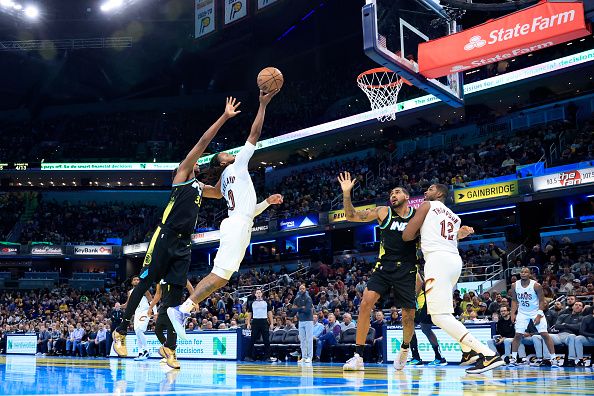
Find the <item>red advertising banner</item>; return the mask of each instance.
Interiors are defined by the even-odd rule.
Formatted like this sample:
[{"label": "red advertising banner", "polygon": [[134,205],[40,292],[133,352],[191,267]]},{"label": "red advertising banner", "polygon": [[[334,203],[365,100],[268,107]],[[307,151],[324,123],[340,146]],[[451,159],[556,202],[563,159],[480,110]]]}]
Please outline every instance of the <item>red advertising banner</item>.
[{"label": "red advertising banner", "polygon": [[560,2],[548,1],[485,23],[464,31],[420,44],[418,53],[419,71],[428,78],[435,78],[512,58],[579,38],[590,34],[590,26],[586,23],[583,2]]}]

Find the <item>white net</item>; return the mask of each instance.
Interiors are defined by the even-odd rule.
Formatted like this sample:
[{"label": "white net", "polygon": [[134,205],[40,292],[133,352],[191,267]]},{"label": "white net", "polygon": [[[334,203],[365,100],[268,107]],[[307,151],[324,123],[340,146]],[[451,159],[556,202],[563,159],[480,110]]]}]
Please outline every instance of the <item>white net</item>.
[{"label": "white net", "polygon": [[378,111],[377,119],[382,122],[395,120],[397,107],[396,106],[398,95],[403,83],[403,81],[397,74],[386,68],[379,68],[370,70],[359,75],[357,79],[357,84],[367,96],[371,104],[371,108]]}]

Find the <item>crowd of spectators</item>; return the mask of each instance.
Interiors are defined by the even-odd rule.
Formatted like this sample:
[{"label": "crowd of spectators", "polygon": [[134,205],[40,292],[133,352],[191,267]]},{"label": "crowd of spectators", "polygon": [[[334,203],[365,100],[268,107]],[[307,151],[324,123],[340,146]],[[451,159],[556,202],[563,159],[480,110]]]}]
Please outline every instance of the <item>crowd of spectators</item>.
[{"label": "crowd of spectators", "polygon": [[20,193],[0,193],[0,241],[4,241],[14,226],[18,221],[24,209],[26,200],[28,196],[35,195],[32,193],[22,192]]},{"label": "crowd of spectators", "polygon": [[[305,282],[320,326],[320,337],[330,331],[338,340],[341,331],[334,332],[334,325],[356,327],[359,304],[372,271],[373,258],[358,256],[338,257],[330,264],[321,261],[313,264],[308,271],[289,272],[285,267],[252,269],[232,278],[228,285],[206,299],[187,321],[188,332],[244,327],[247,303],[258,285],[269,285],[265,298],[273,309],[272,331],[297,329],[298,321],[293,304],[299,285]],[[5,347],[6,333],[37,334],[39,342],[38,353],[86,356],[106,356],[111,340],[110,332],[121,320],[120,304],[126,301],[126,287],[122,285],[108,290],[85,292],[60,287],[53,290],[5,292],[0,293],[0,350]],[[534,277],[542,284],[546,300],[552,306],[546,312],[551,334],[568,331],[576,337],[580,335],[580,327],[563,327],[569,319],[581,321],[592,314],[592,299],[594,292],[594,244],[574,244],[566,238],[560,241],[550,239],[543,251],[538,244],[513,266],[507,291],[480,294],[473,291],[454,291],[454,314],[465,323],[497,322],[498,333],[509,319],[511,300],[509,286],[519,278],[514,270],[526,265],[533,268]],[[401,324],[401,314],[391,296],[386,296],[377,304],[372,325],[380,328],[384,324]],[[472,258],[483,257],[492,259],[503,252],[489,245],[461,252],[467,264]],[[504,345],[505,335],[499,334],[496,345]],[[556,285],[569,282],[574,286],[569,289]],[[569,359],[579,360],[583,356],[570,354]],[[149,324],[149,330],[154,329],[155,316]],[[193,277],[190,282],[197,283],[201,277]],[[558,264],[555,259],[556,254],[563,258]],[[560,296],[566,296],[565,302],[556,299]],[[245,295],[238,295],[239,290],[247,291]]]},{"label": "crowd of spectators", "polygon": [[25,244],[31,241],[41,241],[61,244],[91,242],[105,242],[107,238],[120,238],[132,241],[140,235],[144,236],[147,228],[153,228],[157,214],[162,210],[153,206],[115,202],[106,203],[86,202],[72,203],[41,199],[32,217],[24,223],[21,234],[21,243]]}]

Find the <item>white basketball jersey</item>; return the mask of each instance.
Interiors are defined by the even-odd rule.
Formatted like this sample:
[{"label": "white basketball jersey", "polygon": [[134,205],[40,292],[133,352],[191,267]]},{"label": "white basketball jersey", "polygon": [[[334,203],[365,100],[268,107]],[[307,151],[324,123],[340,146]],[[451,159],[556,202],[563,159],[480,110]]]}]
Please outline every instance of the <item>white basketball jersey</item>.
[{"label": "white basketball jersey", "polygon": [[459,217],[448,208],[441,201],[429,201],[431,207],[427,214],[420,231],[421,239],[421,247],[423,254],[435,252],[448,252],[458,254],[458,248],[457,234],[462,222]]},{"label": "white basketball jersey", "polygon": [[[140,302],[135,311],[137,313],[144,315],[146,315],[150,305],[150,303],[145,295],[144,294]],[[133,289],[128,292],[129,297],[133,290]]]},{"label": "white basketball jersey", "polygon": [[515,282],[515,289],[516,295],[518,302],[518,314],[526,315],[532,317],[536,316],[536,313],[539,309],[539,299],[536,292],[534,286],[537,282],[532,279],[527,287],[522,287],[521,279]]},{"label": "white basketball jersey", "polygon": [[221,191],[224,198],[226,199],[228,207],[228,216],[231,217],[239,215],[253,218],[256,207],[257,201],[256,193],[248,169],[248,163],[255,150],[255,146],[246,141],[245,145],[237,155],[234,163],[226,167],[221,176]]}]

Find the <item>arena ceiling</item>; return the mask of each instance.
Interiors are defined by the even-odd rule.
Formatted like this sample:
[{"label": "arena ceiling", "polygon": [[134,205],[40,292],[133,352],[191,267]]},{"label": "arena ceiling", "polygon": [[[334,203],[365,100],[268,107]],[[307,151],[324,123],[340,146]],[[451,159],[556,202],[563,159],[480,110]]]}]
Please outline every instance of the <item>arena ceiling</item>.
[{"label": "arena ceiling", "polygon": [[[116,14],[108,15],[98,10],[102,0],[37,0],[43,14],[35,24],[0,13],[0,41],[77,39],[129,37],[133,40],[130,48],[61,50],[47,49],[32,51],[2,51],[0,73],[0,110],[23,108],[35,112],[46,106],[74,103],[99,102],[131,98],[169,96],[210,90],[233,91],[252,89],[254,77],[263,66],[274,65],[297,78],[303,73],[313,73],[331,62],[333,67],[353,67],[353,76],[374,64],[362,54],[360,11],[363,1],[319,0],[281,0],[269,9],[250,16],[203,39],[194,39],[193,0],[137,0],[130,7]],[[462,18],[464,26],[471,26],[503,13],[467,11]]]}]

